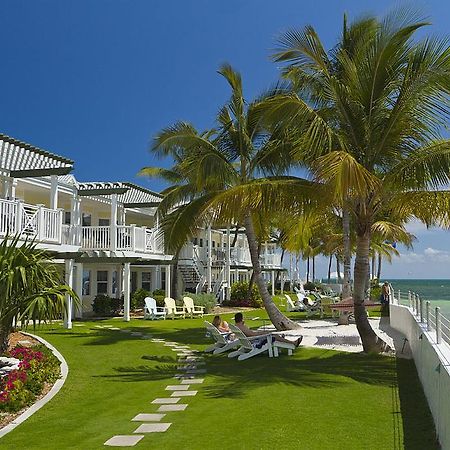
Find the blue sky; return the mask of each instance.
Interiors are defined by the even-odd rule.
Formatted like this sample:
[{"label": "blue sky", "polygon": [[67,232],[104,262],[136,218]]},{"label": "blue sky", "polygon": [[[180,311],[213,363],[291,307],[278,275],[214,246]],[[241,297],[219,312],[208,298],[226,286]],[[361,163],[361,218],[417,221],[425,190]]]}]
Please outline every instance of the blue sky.
[{"label": "blue sky", "polygon": [[[354,18],[364,12],[383,13],[397,3],[392,1],[374,1],[285,0],[281,2],[262,0],[230,0],[226,1],[196,0],[185,1],[163,0],[67,0],[13,1],[0,0],[0,10],[3,20],[0,29],[1,62],[0,81],[1,90],[0,131],[75,160],[75,174],[79,180],[132,180],[158,191],[163,185],[136,178],[137,170],[146,165],[165,164],[154,160],[147,150],[152,137],[158,130],[179,120],[188,120],[201,129],[210,127],[218,109],[226,100],[229,94],[226,84],[216,72],[221,63],[228,62],[242,72],[247,98],[255,96],[277,79],[277,66],[269,61],[269,56],[276,43],[276,36],[287,29],[313,24],[328,47],[334,44],[338,36],[344,11]],[[418,229],[418,241],[414,253],[386,268],[385,276],[449,278],[448,266],[450,246],[447,232]],[[450,3],[435,0],[416,3],[433,21],[430,33],[446,34],[450,16]]]}]

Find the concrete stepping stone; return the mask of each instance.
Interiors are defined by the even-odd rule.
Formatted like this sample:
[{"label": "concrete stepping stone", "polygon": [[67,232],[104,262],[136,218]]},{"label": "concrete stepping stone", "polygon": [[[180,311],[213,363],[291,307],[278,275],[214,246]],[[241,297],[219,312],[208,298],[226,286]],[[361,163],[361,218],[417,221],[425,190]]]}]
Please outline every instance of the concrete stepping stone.
[{"label": "concrete stepping stone", "polygon": [[185,361],[202,361],[206,358],[199,356],[184,356],[186,357],[182,357],[178,358],[181,360],[182,359]]},{"label": "concrete stepping stone", "polygon": [[[179,398],[158,398],[154,400],[153,399],[152,404],[172,404],[179,403],[177,402],[181,399]],[[174,397],[176,396],[171,396]]]},{"label": "concrete stepping stone", "polygon": [[175,391],[188,390],[189,388],[189,386],[188,385],[182,386],[184,385],[168,385],[165,389],[165,390],[170,391]]},{"label": "concrete stepping stone", "polygon": [[171,405],[167,404],[165,405],[161,405],[158,410],[158,412],[165,412],[184,411],[187,407],[189,405],[185,404],[181,404]]},{"label": "concrete stepping stone", "polygon": [[79,327],[83,327],[86,325],[82,324],[73,324],[73,326]]},{"label": "concrete stepping stone", "polygon": [[132,420],[132,421],[143,422],[151,422],[153,421],[158,422],[164,418],[166,414],[159,414],[149,413],[151,414],[145,413],[140,413],[142,414],[137,414]]},{"label": "concrete stepping stone", "polygon": [[196,395],[198,391],[189,391],[185,390],[187,391],[180,391],[172,392],[171,396],[172,395],[174,397],[178,396],[179,397],[195,396]]},{"label": "concrete stepping stone", "polygon": [[125,447],[134,446],[145,436],[143,435],[116,435],[118,436],[114,436],[105,442],[104,445],[108,446]]},{"label": "concrete stepping stone", "polygon": [[159,339],[153,338],[152,341],[157,343],[166,342],[162,339]]},{"label": "concrete stepping stone", "polygon": [[104,328],[104,326],[102,325],[96,325],[93,327],[98,328]]},{"label": "concrete stepping stone", "polygon": [[187,379],[181,380],[181,385],[201,384],[204,382],[204,379],[198,378],[195,378],[191,379]]},{"label": "concrete stepping stone", "polygon": [[143,334],[139,332],[131,332],[131,335],[134,336],[143,336]]},{"label": "concrete stepping stone", "polygon": [[122,330],[120,328],[116,327],[111,327],[110,330],[118,331]]},{"label": "concrete stepping stone", "polygon": [[144,423],[139,426],[134,432],[135,433],[146,433],[161,432],[165,432],[171,425],[171,423]]},{"label": "concrete stepping stone", "polygon": [[196,375],[188,373],[183,373],[185,374],[177,374],[173,377],[175,378],[180,379],[194,379]]}]

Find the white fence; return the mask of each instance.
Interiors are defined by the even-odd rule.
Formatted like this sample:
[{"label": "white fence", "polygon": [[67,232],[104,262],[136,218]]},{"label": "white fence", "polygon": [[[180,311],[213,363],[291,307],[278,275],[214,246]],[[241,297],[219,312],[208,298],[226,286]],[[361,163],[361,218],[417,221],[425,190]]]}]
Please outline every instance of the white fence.
[{"label": "white fence", "polygon": [[[409,293],[406,299],[399,291],[397,297],[390,302],[390,323],[392,327],[404,334],[409,343],[423,388],[434,420],[439,441],[443,450],[450,449],[450,330],[450,322],[440,313],[439,308],[431,309],[429,302],[425,302],[416,295]],[[411,306],[401,305],[402,300]]]},{"label": "white fence", "polygon": [[19,201],[15,201],[0,199],[0,236],[19,234],[22,239],[35,239],[38,241],[60,244],[62,237],[62,210],[57,210],[49,209],[41,205],[30,205]]}]

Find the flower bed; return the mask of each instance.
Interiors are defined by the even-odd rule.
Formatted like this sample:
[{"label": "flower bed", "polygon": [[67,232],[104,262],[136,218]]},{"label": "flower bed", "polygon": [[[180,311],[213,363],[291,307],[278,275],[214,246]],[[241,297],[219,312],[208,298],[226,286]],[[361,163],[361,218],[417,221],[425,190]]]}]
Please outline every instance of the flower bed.
[{"label": "flower bed", "polygon": [[34,402],[48,384],[52,384],[60,377],[60,363],[50,350],[43,345],[38,345],[30,348],[17,346],[9,351],[6,356],[19,359],[20,361],[18,369],[14,370],[3,376],[0,380],[0,411],[13,413],[18,411]]}]

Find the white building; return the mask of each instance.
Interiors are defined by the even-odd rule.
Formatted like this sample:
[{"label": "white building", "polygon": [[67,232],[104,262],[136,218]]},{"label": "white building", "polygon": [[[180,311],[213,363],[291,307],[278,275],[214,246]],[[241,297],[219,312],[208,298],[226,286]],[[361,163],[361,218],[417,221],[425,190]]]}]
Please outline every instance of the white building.
[{"label": "white building", "polygon": [[[76,318],[91,312],[93,299],[98,293],[118,298],[124,295],[124,319],[129,320],[131,293],[140,288],[148,290],[163,289],[170,297],[172,255],[165,254],[163,241],[159,232],[156,211],[161,195],[131,183],[117,182],[80,182],[70,173],[73,169],[73,161],[48,152],[0,133],[0,236],[19,234],[22,240],[34,239],[39,247],[53,252],[64,271],[66,281],[77,293],[82,300],[82,308],[73,312],[71,306],[67,315],[67,327],[71,326],[72,312]],[[184,288],[197,292],[213,292],[220,298],[225,298],[227,288],[235,281],[249,280],[251,273],[251,260],[246,238],[241,229],[236,236],[229,230],[214,230],[208,228],[199,230],[196,237],[181,250],[179,257],[177,278],[183,281]],[[282,270],[275,244],[263,245],[261,263],[267,279],[273,283],[276,271]]]}]

